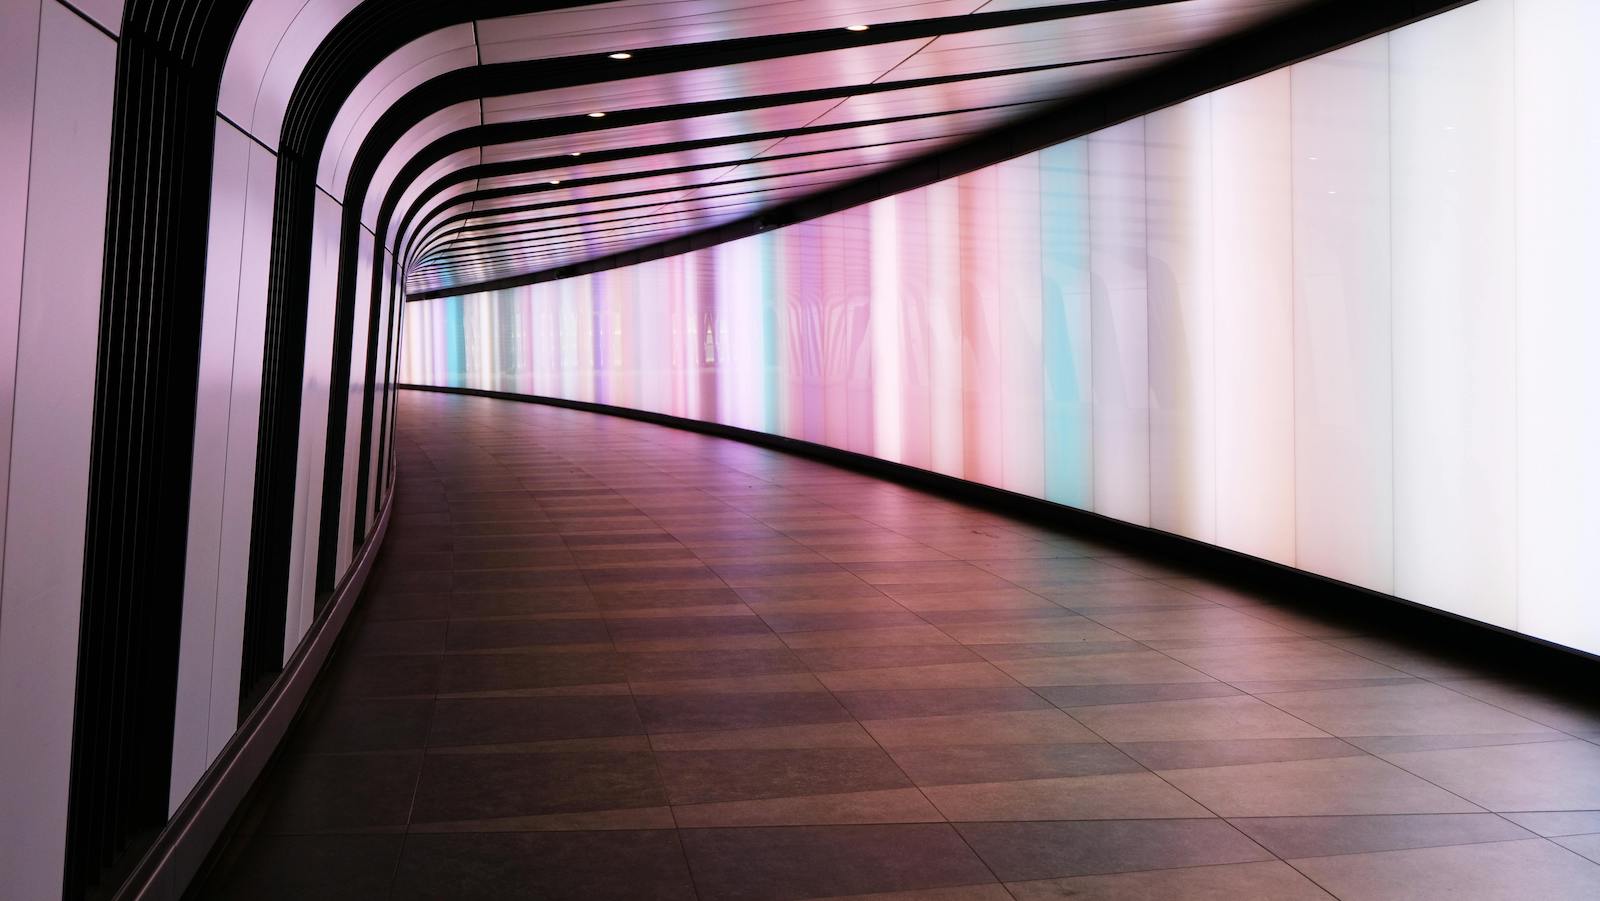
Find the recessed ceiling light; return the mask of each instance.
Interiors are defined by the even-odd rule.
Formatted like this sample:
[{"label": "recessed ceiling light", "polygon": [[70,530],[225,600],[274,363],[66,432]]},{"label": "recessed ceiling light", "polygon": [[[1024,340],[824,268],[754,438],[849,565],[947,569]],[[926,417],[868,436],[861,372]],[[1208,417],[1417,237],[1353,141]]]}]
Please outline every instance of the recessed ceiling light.
[{"label": "recessed ceiling light", "polygon": [[550,180],[547,184],[553,185],[557,185],[561,184],[561,180]]},{"label": "recessed ceiling light", "polygon": [[566,156],[583,156],[583,150],[575,150],[570,153]]},{"label": "recessed ceiling light", "polygon": [[853,32],[862,32],[869,30],[869,26],[865,24],[854,24],[846,26],[845,30]]},{"label": "recessed ceiling light", "polygon": [[632,58],[632,54],[627,52],[616,52],[609,54],[609,58],[615,60],[627,60]]},{"label": "recessed ceiling light", "polygon": [[587,116],[591,118],[602,118],[606,116],[606,112],[597,112],[588,112]]}]

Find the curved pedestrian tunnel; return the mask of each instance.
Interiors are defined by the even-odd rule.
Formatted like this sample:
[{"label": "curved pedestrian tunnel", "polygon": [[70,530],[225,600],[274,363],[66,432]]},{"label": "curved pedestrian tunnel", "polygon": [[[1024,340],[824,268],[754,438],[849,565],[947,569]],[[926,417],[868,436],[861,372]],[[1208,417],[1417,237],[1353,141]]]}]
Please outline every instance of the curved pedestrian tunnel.
[{"label": "curved pedestrian tunnel", "polygon": [[353,897],[1207,897],[1476,898],[1597,897],[1600,720],[1584,698],[1600,654],[1600,392],[1595,293],[1600,4],[1578,0],[5,0],[0,18],[0,897],[39,901]]},{"label": "curved pedestrian tunnel", "polygon": [[1389,622],[1331,617],[1075,536],[778,451],[630,420],[533,404],[409,391],[400,395],[399,494],[383,557],[321,689],[200,898],[932,898],[1161,897],[1382,898],[1471,881],[1478,897],[1592,897],[1600,886],[1581,815],[1542,811],[1600,804],[1600,714],[1429,640],[1401,638]]}]

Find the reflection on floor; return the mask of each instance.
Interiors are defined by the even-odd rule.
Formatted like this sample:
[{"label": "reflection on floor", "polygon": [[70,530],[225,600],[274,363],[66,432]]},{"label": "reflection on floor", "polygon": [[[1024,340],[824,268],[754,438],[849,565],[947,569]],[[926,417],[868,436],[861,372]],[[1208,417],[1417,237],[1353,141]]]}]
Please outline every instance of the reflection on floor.
[{"label": "reflection on floor", "polygon": [[1423,645],[1404,644],[1033,526],[774,451],[610,417],[510,402],[409,392],[401,397],[401,489],[387,548],[331,674],[204,897],[233,899],[816,898],[996,899],[1081,898],[1600,899],[1600,713]]}]

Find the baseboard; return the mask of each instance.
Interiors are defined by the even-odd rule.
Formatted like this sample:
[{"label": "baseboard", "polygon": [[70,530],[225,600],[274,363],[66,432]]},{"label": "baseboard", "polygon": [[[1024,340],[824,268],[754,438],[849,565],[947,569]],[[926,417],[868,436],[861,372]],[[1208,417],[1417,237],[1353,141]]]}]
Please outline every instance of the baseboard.
[{"label": "baseboard", "polygon": [[396,388],[533,403],[620,417],[715,436],[806,457],[1117,546],[1134,552],[1176,561],[1220,581],[1291,597],[1308,608],[1336,608],[1343,614],[1377,620],[1388,632],[1419,635],[1467,649],[1520,671],[1595,678],[1599,656],[1417,603],[1186,537],[975,482],[816,443],[715,423],[605,404],[481,389],[399,384]]},{"label": "baseboard", "polygon": [[309,693],[366,582],[389,525],[396,488],[391,484],[374,528],[357,553],[350,568],[275,681],[180,806],[122,885],[109,897],[115,901],[180,901],[264,769],[273,757]]}]

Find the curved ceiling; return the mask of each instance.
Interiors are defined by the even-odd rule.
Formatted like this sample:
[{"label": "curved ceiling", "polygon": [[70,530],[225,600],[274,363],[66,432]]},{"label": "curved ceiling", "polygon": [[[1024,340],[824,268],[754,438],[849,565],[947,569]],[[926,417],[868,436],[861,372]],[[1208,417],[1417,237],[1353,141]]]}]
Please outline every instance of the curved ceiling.
[{"label": "curved ceiling", "polygon": [[[372,68],[343,102],[315,155],[318,186],[337,198],[400,259],[407,293],[462,292],[672,240],[852,182],[989,131],[1302,6],[1312,0],[737,0],[618,0],[592,4],[521,4],[557,8],[461,21],[415,37]],[[294,78],[335,30],[360,5],[354,0],[309,0],[302,4],[251,4],[224,74],[218,109],[274,149],[285,132]],[[515,11],[517,4],[479,3],[467,12]]]}]

